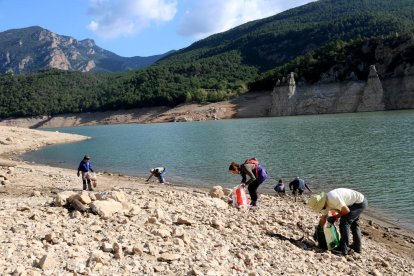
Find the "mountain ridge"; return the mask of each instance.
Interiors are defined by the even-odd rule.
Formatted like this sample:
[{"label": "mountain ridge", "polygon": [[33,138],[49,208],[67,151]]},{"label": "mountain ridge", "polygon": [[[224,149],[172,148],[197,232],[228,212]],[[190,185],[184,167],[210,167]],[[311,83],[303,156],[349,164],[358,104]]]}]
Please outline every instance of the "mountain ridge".
[{"label": "mountain ridge", "polygon": [[48,68],[52,68],[85,72],[124,72],[150,66],[159,59],[171,53],[172,51],[163,54],[145,57],[136,56],[134,57],[122,57],[114,53],[97,46],[93,39],[88,39],[78,40],[70,36],[60,35],[39,26],[32,26],[27,28],[11,29],[0,33],[0,73],[12,72],[17,74],[33,72]]}]

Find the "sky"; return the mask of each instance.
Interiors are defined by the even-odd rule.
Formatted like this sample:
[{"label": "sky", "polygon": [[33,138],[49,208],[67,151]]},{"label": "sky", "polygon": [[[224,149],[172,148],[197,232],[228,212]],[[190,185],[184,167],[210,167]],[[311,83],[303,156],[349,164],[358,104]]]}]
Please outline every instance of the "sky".
[{"label": "sky", "polygon": [[0,32],[12,29],[24,28],[32,26],[39,26],[60,35],[70,36],[78,40],[93,39],[98,46],[124,57],[157,55],[187,47],[194,42],[210,35],[228,30],[244,23],[274,15],[288,9],[293,8],[316,0],[0,0]]}]

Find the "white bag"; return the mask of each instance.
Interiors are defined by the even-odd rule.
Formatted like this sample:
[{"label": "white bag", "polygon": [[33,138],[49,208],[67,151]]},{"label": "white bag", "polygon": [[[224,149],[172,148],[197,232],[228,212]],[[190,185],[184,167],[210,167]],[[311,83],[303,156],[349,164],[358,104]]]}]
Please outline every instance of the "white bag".
[{"label": "white bag", "polygon": [[89,172],[86,174],[86,178],[92,181],[96,181],[97,177],[95,172]]},{"label": "white bag", "polygon": [[237,208],[248,207],[250,202],[249,201],[245,188],[240,184],[234,188],[232,193],[233,201],[233,206]]}]

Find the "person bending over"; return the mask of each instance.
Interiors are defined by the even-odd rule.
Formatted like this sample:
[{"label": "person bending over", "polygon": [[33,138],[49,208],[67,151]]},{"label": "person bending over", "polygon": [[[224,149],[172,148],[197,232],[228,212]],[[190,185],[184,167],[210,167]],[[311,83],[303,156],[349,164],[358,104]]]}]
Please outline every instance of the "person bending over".
[{"label": "person bending over", "polygon": [[[360,192],[345,188],[339,188],[331,191],[326,194],[322,192],[321,194],[312,196],[309,200],[308,205],[313,211],[322,213],[319,220],[319,225],[323,227],[327,220],[332,223],[340,217],[340,223],[339,225],[341,237],[340,244],[337,253],[344,255],[348,254],[350,249],[353,249],[355,252],[360,253],[362,248],[361,233],[359,223],[361,213],[368,207],[368,203],[366,197],[362,194]],[[350,230],[352,231],[353,240],[353,244],[349,246]],[[336,211],[336,215],[328,217],[329,211]]]}]

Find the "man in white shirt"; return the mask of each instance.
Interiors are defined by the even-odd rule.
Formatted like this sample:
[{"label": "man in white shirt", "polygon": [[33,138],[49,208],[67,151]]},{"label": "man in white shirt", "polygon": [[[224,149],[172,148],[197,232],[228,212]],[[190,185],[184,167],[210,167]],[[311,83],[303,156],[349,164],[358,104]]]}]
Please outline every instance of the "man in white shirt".
[{"label": "man in white shirt", "polygon": [[[361,253],[361,233],[359,225],[359,220],[361,213],[367,208],[368,203],[364,195],[354,190],[343,188],[339,188],[331,191],[326,194],[322,192],[320,195],[313,195],[310,199],[308,204],[313,211],[322,213],[319,222],[319,226],[324,226],[327,220],[332,223],[337,219],[341,217],[339,226],[340,230],[341,238],[339,249],[343,255],[347,255],[350,247],[356,252]],[[353,239],[353,244],[349,246],[350,229],[352,231]],[[336,211],[337,214],[328,218],[328,213],[332,210]]]}]

